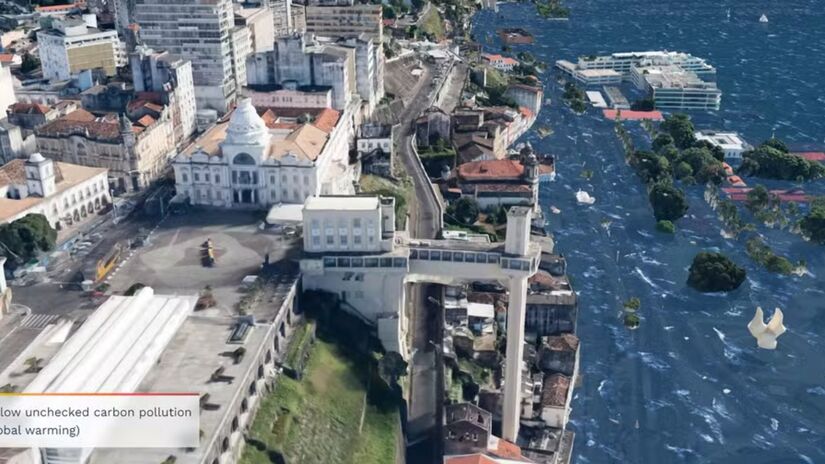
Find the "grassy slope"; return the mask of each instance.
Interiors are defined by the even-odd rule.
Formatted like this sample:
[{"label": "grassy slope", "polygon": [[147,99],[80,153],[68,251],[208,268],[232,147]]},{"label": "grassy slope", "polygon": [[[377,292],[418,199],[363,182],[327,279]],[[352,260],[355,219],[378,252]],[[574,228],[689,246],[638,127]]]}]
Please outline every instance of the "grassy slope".
[{"label": "grassy slope", "polygon": [[[395,461],[395,434],[397,417],[395,413],[383,413],[372,407],[368,407],[362,432],[358,435],[358,428],[365,395],[364,387],[352,363],[342,356],[335,346],[319,340],[315,344],[304,379],[300,382],[283,376],[279,380],[275,392],[265,398],[251,429],[251,437],[264,443],[269,449],[280,450],[290,462],[345,464],[381,464]],[[267,464],[271,462],[266,451],[247,446],[240,462],[244,464]]]},{"label": "grassy slope", "polygon": [[420,27],[423,32],[433,35],[438,41],[442,40],[446,37],[446,33],[443,20],[437,8],[431,7],[424,19],[423,17],[420,23]]}]

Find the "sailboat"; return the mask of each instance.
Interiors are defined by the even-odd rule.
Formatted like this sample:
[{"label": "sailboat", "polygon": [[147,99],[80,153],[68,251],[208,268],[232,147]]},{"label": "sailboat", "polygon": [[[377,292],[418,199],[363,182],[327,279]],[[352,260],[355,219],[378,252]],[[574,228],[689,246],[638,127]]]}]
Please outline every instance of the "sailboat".
[{"label": "sailboat", "polygon": [[762,23],[768,23],[769,21],[766,15],[764,14],[762,14],[759,19],[759,22]]},{"label": "sailboat", "polygon": [[727,20],[730,21],[731,17],[731,10],[729,9],[727,9]]}]

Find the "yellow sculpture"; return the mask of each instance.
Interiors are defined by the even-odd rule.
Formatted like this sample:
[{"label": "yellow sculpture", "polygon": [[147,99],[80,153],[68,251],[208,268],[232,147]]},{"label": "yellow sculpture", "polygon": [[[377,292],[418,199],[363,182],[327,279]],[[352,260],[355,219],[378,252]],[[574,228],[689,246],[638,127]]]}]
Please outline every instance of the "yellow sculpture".
[{"label": "yellow sculpture", "polygon": [[780,308],[776,308],[775,312],[766,325],[764,322],[764,315],[761,307],[757,307],[756,312],[754,317],[748,325],[749,332],[756,338],[759,347],[765,349],[776,349],[777,343],[776,339],[786,331],[783,321],[784,315]]}]

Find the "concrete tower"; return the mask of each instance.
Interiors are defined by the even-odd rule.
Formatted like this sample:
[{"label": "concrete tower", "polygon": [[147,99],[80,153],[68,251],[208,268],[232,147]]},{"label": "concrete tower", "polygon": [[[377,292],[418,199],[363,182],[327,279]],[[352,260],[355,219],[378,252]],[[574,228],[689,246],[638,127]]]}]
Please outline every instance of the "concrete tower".
[{"label": "concrete tower", "polygon": [[[505,271],[509,278],[509,298],[507,318],[507,339],[504,384],[504,402],[502,412],[502,435],[504,439],[515,443],[517,439],[521,412],[521,396],[523,353],[528,279],[533,269],[516,269],[512,266]],[[505,247],[505,253],[509,255],[527,256],[530,243],[531,208],[526,207],[513,207],[508,211]]]},{"label": "concrete tower", "polygon": [[35,195],[46,198],[55,192],[55,179],[54,164],[52,160],[45,158],[39,153],[34,153],[25,163],[26,181],[29,195]]}]

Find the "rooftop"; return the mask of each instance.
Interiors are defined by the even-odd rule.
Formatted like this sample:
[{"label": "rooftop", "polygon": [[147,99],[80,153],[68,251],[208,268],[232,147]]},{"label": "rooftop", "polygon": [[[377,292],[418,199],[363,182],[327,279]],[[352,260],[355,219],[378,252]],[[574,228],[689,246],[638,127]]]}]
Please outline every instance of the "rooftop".
[{"label": "rooftop", "polygon": [[[55,162],[55,191],[53,195],[57,195],[64,191],[97,175],[106,172],[106,168],[95,168],[60,162]],[[20,199],[12,199],[0,196],[0,221],[4,221],[41,203],[44,199],[38,196],[30,196]],[[25,160],[15,159],[0,168],[0,186],[15,185],[25,185]]]},{"label": "rooftop", "polygon": [[378,209],[380,205],[379,197],[373,196],[312,196],[307,198],[304,209],[310,211],[370,211]]},{"label": "rooftop", "polygon": [[562,374],[555,373],[545,376],[542,391],[541,403],[543,407],[563,407],[565,406],[568,393],[570,386],[570,378]]},{"label": "rooftop", "polygon": [[154,365],[169,342],[194,308],[197,297],[191,296],[156,296],[151,288],[145,287],[132,297],[112,296],[87,318],[85,322],[28,386],[25,392],[134,392],[146,374]]},{"label": "rooftop", "polygon": [[747,145],[737,133],[729,132],[700,131],[693,134],[697,140],[703,140],[720,147],[724,149],[744,149]]},{"label": "rooftop", "polygon": [[457,169],[457,176],[464,181],[475,182],[479,181],[508,180],[512,181],[521,180],[524,173],[524,166],[517,160],[502,159],[500,160],[485,160],[466,163],[459,165]]},{"label": "rooftop", "polygon": [[575,351],[578,349],[580,341],[576,335],[571,333],[565,333],[560,335],[544,337],[542,341],[543,346],[553,351]]}]

